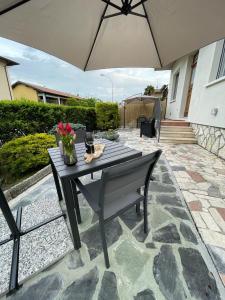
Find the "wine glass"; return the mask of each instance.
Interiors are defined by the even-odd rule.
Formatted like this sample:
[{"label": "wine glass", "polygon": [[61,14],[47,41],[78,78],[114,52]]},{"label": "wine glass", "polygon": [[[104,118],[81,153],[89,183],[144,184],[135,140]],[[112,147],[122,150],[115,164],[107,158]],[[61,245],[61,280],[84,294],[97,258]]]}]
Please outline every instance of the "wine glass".
[{"label": "wine glass", "polygon": [[93,146],[94,142],[94,137],[92,132],[86,132],[86,136],[85,140],[88,147],[89,145],[90,152],[91,154],[94,153],[94,144]]}]

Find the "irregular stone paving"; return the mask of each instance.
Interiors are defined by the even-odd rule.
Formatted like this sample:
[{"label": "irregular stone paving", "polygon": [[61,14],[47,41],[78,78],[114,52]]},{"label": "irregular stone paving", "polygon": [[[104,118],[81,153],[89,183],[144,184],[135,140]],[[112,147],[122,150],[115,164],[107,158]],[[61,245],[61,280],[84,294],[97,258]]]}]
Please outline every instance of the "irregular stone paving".
[{"label": "irregular stone paving", "polygon": [[[104,259],[100,243],[97,219],[83,197],[79,195],[81,209],[82,223],[79,228],[83,245],[79,251],[73,251],[56,263],[24,283],[23,287],[15,294],[6,299],[23,299],[41,300],[54,299],[76,299],[80,300],[99,299],[107,300],[115,299],[128,300],[132,299],[139,300],[210,299],[210,300],[225,299],[224,289],[212,260],[196,229],[169,165],[163,155],[157,165],[154,173],[155,181],[150,184],[148,210],[149,230],[148,234],[143,234],[143,214],[137,216],[134,207],[120,217],[109,223],[107,230],[108,249],[111,267],[106,269],[104,263]],[[52,176],[48,176],[41,184],[37,185],[29,192],[12,203],[18,205],[19,202],[25,205],[46,193],[51,193],[51,197],[56,197]],[[125,132],[126,141],[127,145],[140,149],[145,153],[151,152],[152,148],[148,147],[149,139],[139,139],[138,135],[131,137],[131,133]],[[94,179],[99,178],[99,174],[94,173]],[[90,181],[90,175],[82,180]],[[218,258],[221,255],[216,251]]]},{"label": "irregular stone paving", "polygon": [[[177,145],[157,143],[153,139],[143,138],[139,138],[139,130],[124,130],[120,132],[121,139],[128,145],[134,147],[139,143],[146,152],[151,151],[161,148],[171,168],[193,218],[196,226],[212,257],[222,280],[225,286],[225,197],[225,161],[204,149],[198,145]],[[169,204],[169,198],[159,194],[156,202],[163,204]],[[162,182],[169,183],[170,178],[165,172],[162,176]],[[179,207],[179,200],[172,199],[173,205]]]}]

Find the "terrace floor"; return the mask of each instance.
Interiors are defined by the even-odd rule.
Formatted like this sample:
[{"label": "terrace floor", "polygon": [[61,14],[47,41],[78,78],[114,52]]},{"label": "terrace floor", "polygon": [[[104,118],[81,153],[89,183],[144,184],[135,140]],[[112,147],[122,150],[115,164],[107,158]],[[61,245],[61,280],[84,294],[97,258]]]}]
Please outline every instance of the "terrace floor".
[{"label": "terrace floor", "polygon": [[[219,201],[225,202],[224,197],[225,193],[222,186],[223,174],[216,179],[214,173],[214,169],[224,170],[224,162],[195,145],[182,146],[156,145],[154,141],[146,138],[139,138],[137,130],[120,131],[121,142],[131,147],[139,149],[146,153],[151,152],[160,146],[164,152],[154,172],[155,181],[150,184],[149,201],[149,232],[146,236],[143,232],[143,216],[137,216],[134,208],[122,216],[109,223],[107,229],[108,245],[111,268],[107,270],[105,268],[96,218],[84,198],[79,195],[81,209],[82,223],[79,227],[81,234],[82,246],[79,252],[70,248],[71,244],[67,241],[68,250],[62,249],[65,253],[69,251],[63,258],[37,274],[35,270],[30,274],[31,278],[25,282],[18,292],[6,299],[88,299],[136,299],[167,299],[171,300],[194,299],[225,299],[225,290],[214,263],[208,249],[212,249],[215,261],[220,268],[221,277],[223,277],[224,263],[221,254],[223,244],[217,244],[224,242],[221,225],[217,224],[218,228],[212,229],[210,223],[203,213],[209,214],[216,223],[216,219],[209,208],[217,208]],[[43,216],[48,209],[48,215],[53,211],[51,207],[53,203],[57,206],[57,196],[52,176],[50,175],[22,195],[11,201],[11,206],[16,208],[19,204],[25,206],[28,211],[29,205],[36,204]],[[209,238],[205,231],[214,231],[210,238],[214,238],[214,232],[221,235],[216,245],[205,239],[211,246],[207,249],[200,236]],[[34,261],[46,260],[45,247],[42,252],[32,251]],[[60,238],[67,239],[67,230],[63,225],[55,224],[55,231],[61,231]],[[199,219],[205,224],[205,228],[199,226],[200,222],[195,224],[189,211],[194,214],[195,220]],[[49,240],[50,231],[46,228],[45,241]],[[43,208],[43,202],[54,201],[49,205]],[[31,240],[35,245],[38,235],[34,235]],[[82,179],[86,181],[91,180],[89,176]],[[95,173],[94,178],[99,178],[100,174]],[[205,182],[200,182],[200,176],[204,178]],[[209,202],[210,206],[206,208],[205,202]],[[193,210],[196,206],[200,210]],[[218,210],[220,216],[222,211]]]}]

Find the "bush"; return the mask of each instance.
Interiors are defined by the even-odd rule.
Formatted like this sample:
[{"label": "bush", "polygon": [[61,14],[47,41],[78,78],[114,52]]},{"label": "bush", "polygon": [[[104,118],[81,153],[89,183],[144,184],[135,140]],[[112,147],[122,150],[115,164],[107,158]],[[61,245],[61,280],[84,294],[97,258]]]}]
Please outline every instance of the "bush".
[{"label": "bush", "polygon": [[96,103],[96,111],[97,125],[98,129],[103,130],[113,129],[118,128],[119,124],[119,115],[118,104],[116,103],[104,102],[100,103]]},{"label": "bush", "polygon": [[106,139],[112,141],[117,141],[119,137],[119,133],[117,131],[110,129],[111,130],[100,132],[99,132],[94,136],[97,138],[101,138]]},{"label": "bush", "polygon": [[0,149],[0,163],[1,167],[0,172],[0,176],[4,183],[9,183],[14,182],[18,179],[23,177],[31,173],[40,169],[45,166],[49,164],[49,157],[47,149],[56,146],[54,136],[53,136],[44,133],[40,134],[30,135],[18,138],[4,144]]},{"label": "bush", "polygon": [[83,107],[75,106],[77,107],[59,105],[47,104],[40,103],[32,101],[24,101],[17,100],[11,101],[4,100],[6,101],[0,101],[0,141],[5,142],[10,140],[15,137],[18,137],[24,135],[38,133],[46,133],[56,124],[60,121],[66,122],[79,123],[96,128],[96,116],[94,108],[87,107]]},{"label": "bush", "polygon": [[90,107],[94,108],[96,103],[100,101],[101,100],[98,100],[94,98],[84,99],[74,98],[70,98],[65,100],[64,101],[65,105],[73,106]]}]

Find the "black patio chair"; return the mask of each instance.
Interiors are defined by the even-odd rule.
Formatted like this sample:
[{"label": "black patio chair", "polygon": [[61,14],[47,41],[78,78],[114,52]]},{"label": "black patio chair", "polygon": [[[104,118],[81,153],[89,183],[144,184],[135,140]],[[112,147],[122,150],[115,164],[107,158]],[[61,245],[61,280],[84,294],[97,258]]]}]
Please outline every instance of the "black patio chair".
[{"label": "black patio chair", "polygon": [[142,137],[142,135],[146,136],[150,138],[156,137],[154,136],[156,135],[155,128],[155,119],[153,119],[155,118],[151,119],[147,121],[141,122],[140,131],[140,137]]},{"label": "black patio chair", "polygon": [[[141,201],[143,201],[144,215],[144,231],[146,234],[148,230],[147,213],[148,192],[149,184],[154,167],[160,156],[162,151],[159,150],[147,155],[103,170],[101,179],[92,183],[85,185],[83,185],[79,179],[75,180],[78,187],[87,200],[89,204],[99,218],[99,223],[106,268],[110,267],[105,234],[105,223],[120,215],[133,206],[135,205],[138,213]],[[140,190],[144,185],[144,195],[141,195]],[[79,211],[79,204],[76,203],[78,208]]]}]

